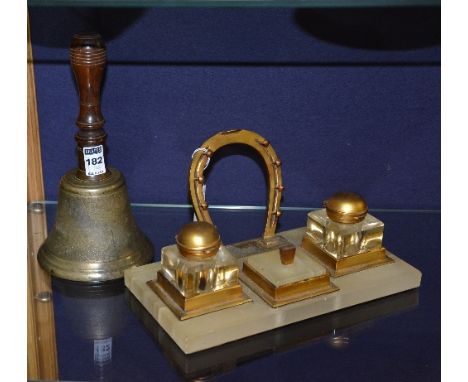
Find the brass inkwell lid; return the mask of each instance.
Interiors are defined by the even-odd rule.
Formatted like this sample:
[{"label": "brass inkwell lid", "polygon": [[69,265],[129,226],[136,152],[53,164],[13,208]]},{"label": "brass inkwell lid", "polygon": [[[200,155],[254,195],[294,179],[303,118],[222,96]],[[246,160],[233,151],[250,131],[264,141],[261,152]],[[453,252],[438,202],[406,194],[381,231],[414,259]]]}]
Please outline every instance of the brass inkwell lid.
[{"label": "brass inkwell lid", "polygon": [[221,240],[220,235],[215,226],[209,223],[200,221],[197,221],[186,224],[175,237],[178,249],[183,256],[192,260],[203,260],[215,256],[218,251],[221,244]]},{"label": "brass inkwell lid", "polygon": [[367,204],[363,197],[356,193],[350,192],[338,192],[324,202],[324,204],[328,217],[335,222],[339,223],[350,224],[361,222],[366,217],[368,210]]}]

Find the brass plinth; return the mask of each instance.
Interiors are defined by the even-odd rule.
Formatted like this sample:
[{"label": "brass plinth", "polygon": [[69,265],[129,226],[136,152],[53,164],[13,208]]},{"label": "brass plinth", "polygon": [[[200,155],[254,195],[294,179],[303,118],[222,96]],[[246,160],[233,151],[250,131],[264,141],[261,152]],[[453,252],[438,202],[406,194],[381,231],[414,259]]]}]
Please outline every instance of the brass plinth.
[{"label": "brass plinth", "polygon": [[217,311],[253,301],[248,296],[243,293],[241,285],[239,284],[214,291],[203,293],[190,297],[186,297],[170,282],[166,278],[160,269],[157,274],[157,279],[148,281],[147,284],[163,301],[180,320],[184,320],[205,314]]},{"label": "brass plinth", "polygon": [[316,259],[320,261],[327,269],[332,277],[338,277],[363,270],[369,268],[378,266],[393,262],[393,261],[386,253],[386,249],[383,247],[375,249],[340,259],[336,259],[325,251],[314,244],[313,239],[306,233],[303,238],[302,247]]},{"label": "brass plinth", "polygon": [[99,282],[123,277],[123,271],[132,266],[142,265],[151,261],[153,256],[153,248],[151,244],[137,226],[132,216],[124,178],[118,170],[109,167],[110,176],[101,181],[89,180],[81,180],[76,177],[76,170],[70,171],[61,178],[55,226],[38,252],[38,259],[42,267],[56,277],[76,281]]},{"label": "brass plinth", "polygon": [[284,250],[278,249],[268,251],[247,257],[243,263],[243,268],[240,277],[243,282],[271,306],[275,308],[281,306],[317,296],[322,294],[334,292],[339,289],[330,281],[329,275],[323,267],[315,261],[301,248],[292,247],[294,252],[288,247],[281,247],[286,249],[287,252],[294,253],[294,257],[285,263],[284,260]]},{"label": "brass plinth", "polygon": [[245,262],[243,268],[242,281],[246,283],[249,287],[265,301],[274,308],[280,307],[284,305],[300,301],[320,295],[336,291],[340,289],[330,282],[330,278],[328,274],[322,276],[306,279],[293,283],[280,286],[276,286],[253,269]]}]

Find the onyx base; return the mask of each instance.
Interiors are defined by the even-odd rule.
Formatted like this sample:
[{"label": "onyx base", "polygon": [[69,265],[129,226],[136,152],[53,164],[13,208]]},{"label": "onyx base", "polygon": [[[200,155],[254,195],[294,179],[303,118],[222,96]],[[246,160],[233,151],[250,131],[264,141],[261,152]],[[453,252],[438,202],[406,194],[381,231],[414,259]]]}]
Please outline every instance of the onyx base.
[{"label": "onyx base", "polygon": [[[130,291],[181,349],[186,354],[197,352],[307,319],[419,287],[421,282],[421,272],[407,263],[387,251],[386,255],[394,261],[381,266],[370,268],[354,273],[330,279],[340,290],[275,308],[273,308],[243,283],[243,290],[252,302],[181,321],[146,283],[154,279],[160,267],[160,263],[155,263],[129,269],[124,274],[125,284]],[[306,227],[280,233],[297,246],[300,246]]]},{"label": "onyx base", "polygon": [[196,295],[192,297],[184,297],[177,288],[174,287],[171,282],[166,279],[162,271],[160,269],[157,274],[157,278],[146,283],[164,302],[180,320],[183,320],[214,312],[220,310],[225,309],[246,303],[253,301],[245,295],[240,284],[235,285],[219,290]]}]

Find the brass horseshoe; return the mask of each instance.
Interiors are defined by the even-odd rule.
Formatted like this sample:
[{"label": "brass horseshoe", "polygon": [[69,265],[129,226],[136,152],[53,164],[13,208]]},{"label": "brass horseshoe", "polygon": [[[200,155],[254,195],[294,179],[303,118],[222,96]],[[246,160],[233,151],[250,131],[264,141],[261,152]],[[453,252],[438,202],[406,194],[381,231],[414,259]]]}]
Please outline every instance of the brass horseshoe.
[{"label": "brass horseshoe", "polygon": [[267,168],[269,180],[269,197],[265,228],[264,229],[263,238],[266,239],[274,236],[276,231],[276,225],[281,214],[280,207],[281,196],[284,189],[282,182],[281,167],[281,161],[279,160],[275,151],[267,139],[252,131],[239,129],[220,132],[207,139],[194,153],[191,164],[189,174],[189,184],[191,200],[198,220],[213,223],[208,211],[208,205],[203,194],[203,188],[204,180],[203,173],[208,161],[218,149],[231,144],[244,144],[249,146],[256,150],[261,156]]}]

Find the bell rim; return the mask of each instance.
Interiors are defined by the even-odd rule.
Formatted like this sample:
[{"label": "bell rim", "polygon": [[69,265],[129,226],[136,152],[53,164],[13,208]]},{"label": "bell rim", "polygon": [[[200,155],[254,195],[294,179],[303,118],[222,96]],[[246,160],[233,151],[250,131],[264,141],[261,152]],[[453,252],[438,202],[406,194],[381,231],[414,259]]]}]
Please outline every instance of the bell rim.
[{"label": "bell rim", "polygon": [[42,268],[54,277],[66,280],[82,282],[96,283],[114,280],[124,277],[124,271],[130,267],[143,265],[151,262],[153,255],[153,245],[146,236],[143,236],[141,243],[141,250],[133,250],[130,255],[121,256],[117,256],[115,260],[101,262],[97,261],[84,263],[79,261],[67,259],[56,255],[48,248],[49,244],[48,240],[53,240],[53,233],[46,240],[39,249],[37,256],[37,260]]}]

